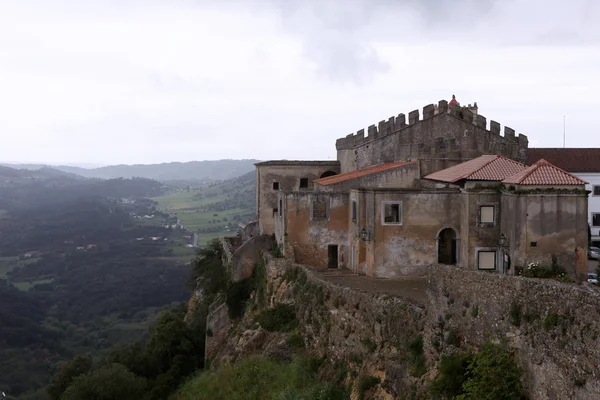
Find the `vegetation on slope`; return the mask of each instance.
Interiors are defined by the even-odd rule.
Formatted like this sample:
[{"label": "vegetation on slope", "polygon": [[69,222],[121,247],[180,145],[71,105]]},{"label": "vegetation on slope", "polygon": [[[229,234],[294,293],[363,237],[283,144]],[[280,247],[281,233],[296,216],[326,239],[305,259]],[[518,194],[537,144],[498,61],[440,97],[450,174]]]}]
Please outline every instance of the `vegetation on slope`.
[{"label": "vegetation on slope", "polygon": [[175,400],[305,400],[341,400],[350,398],[346,392],[330,383],[319,381],[316,376],[315,364],[305,357],[298,356],[290,363],[276,361],[260,356],[255,356],[243,360],[237,364],[224,366],[218,370],[213,372],[203,371],[183,385],[170,399]]},{"label": "vegetation on slope", "polygon": [[164,400],[189,376],[204,366],[204,348],[206,316],[209,304],[213,301],[216,294],[224,290],[226,284],[225,271],[221,264],[221,252],[218,241],[214,241],[192,262],[193,280],[201,279],[204,284],[204,296],[201,303],[191,313],[187,313],[185,303],[161,314],[149,330],[149,338],[131,344],[115,347],[105,355],[87,361],[79,357],[61,364],[48,389],[51,400],[68,399],[125,399]]}]

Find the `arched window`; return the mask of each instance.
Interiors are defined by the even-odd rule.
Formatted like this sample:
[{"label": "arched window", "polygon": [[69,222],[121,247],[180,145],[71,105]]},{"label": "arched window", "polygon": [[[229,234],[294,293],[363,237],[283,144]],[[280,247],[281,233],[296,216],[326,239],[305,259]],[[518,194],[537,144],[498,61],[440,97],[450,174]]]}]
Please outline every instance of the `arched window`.
[{"label": "arched window", "polygon": [[330,171],[326,171],[322,174],[321,174],[320,178],[324,178],[332,176],[337,175],[337,173],[333,171],[328,170]]}]

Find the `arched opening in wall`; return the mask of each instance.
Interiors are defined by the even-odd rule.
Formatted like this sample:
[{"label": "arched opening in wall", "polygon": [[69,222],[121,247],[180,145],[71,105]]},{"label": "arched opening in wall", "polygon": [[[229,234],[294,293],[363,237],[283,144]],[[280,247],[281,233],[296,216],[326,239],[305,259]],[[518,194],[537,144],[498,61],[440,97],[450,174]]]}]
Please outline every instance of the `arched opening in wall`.
[{"label": "arched opening in wall", "polygon": [[438,244],[438,263],[443,264],[453,265],[457,264],[457,239],[456,232],[451,228],[445,228],[440,231],[437,238]]},{"label": "arched opening in wall", "polygon": [[322,174],[321,174],[320,178],[324,178],[332,176],[337,175],[337,173],[333,171],[326,171]]}]

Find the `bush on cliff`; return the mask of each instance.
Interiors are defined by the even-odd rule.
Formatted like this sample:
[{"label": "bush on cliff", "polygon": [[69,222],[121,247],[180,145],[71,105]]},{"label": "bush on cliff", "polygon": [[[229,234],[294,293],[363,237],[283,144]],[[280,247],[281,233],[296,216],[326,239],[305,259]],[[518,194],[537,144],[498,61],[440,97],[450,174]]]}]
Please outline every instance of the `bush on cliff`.
[{"label": "bush on cliff", "polygon": [[239,364],[222,366],[218,371],[203,371],[180,387],[178,391],[169,399],[174,400],[349,400],[349,395],[341,389],[331,384],[317,380],[315,373],[309,362],[306,358],[297,358],[291,363],[281,363],[264,357],[256,356],[242,360]]},{"label": "bush on cliff", "polygon": [[429,388],[431,395],[435,398],[442,398],[462,400],[512,400],[523,399],[523,388],[520,380],[524,371],[518,366],[514,352],[502,345],[487,343],[480,348],[479,352],[472,354],[454,354],[442,357],[440,362],[438,375]]},{"label": "bush on cliff", "polygon": [[298,321],[293,307],[287,304],[283,304],[279,303],[273,308],[265,310],[257,319],[257,322],[267,331],[273,331],[288,332],[294,329],[298,326]]}]

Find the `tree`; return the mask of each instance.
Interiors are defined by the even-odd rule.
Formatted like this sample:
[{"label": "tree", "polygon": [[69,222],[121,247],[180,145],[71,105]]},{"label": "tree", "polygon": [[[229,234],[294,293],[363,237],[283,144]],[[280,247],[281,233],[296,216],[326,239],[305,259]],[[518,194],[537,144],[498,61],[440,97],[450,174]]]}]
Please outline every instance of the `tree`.
[{"label": "tree", "polygon": [[114,364],[80,376],[74,379],[72,383],[64,393],[60,400],[108,400],[139,399],[143,398],[145,391],[146,383],[144,379],[137,376],[120,364]]},{"label": "tree", "polygon": [[91,360],[78,354],[74,359],[63,362],[60,367],[59,370],[53,378],[47,390],[48,394],[52,400],[59,400],[62,395],[76,377],[88,373],[90,370],[92,365]]}]

